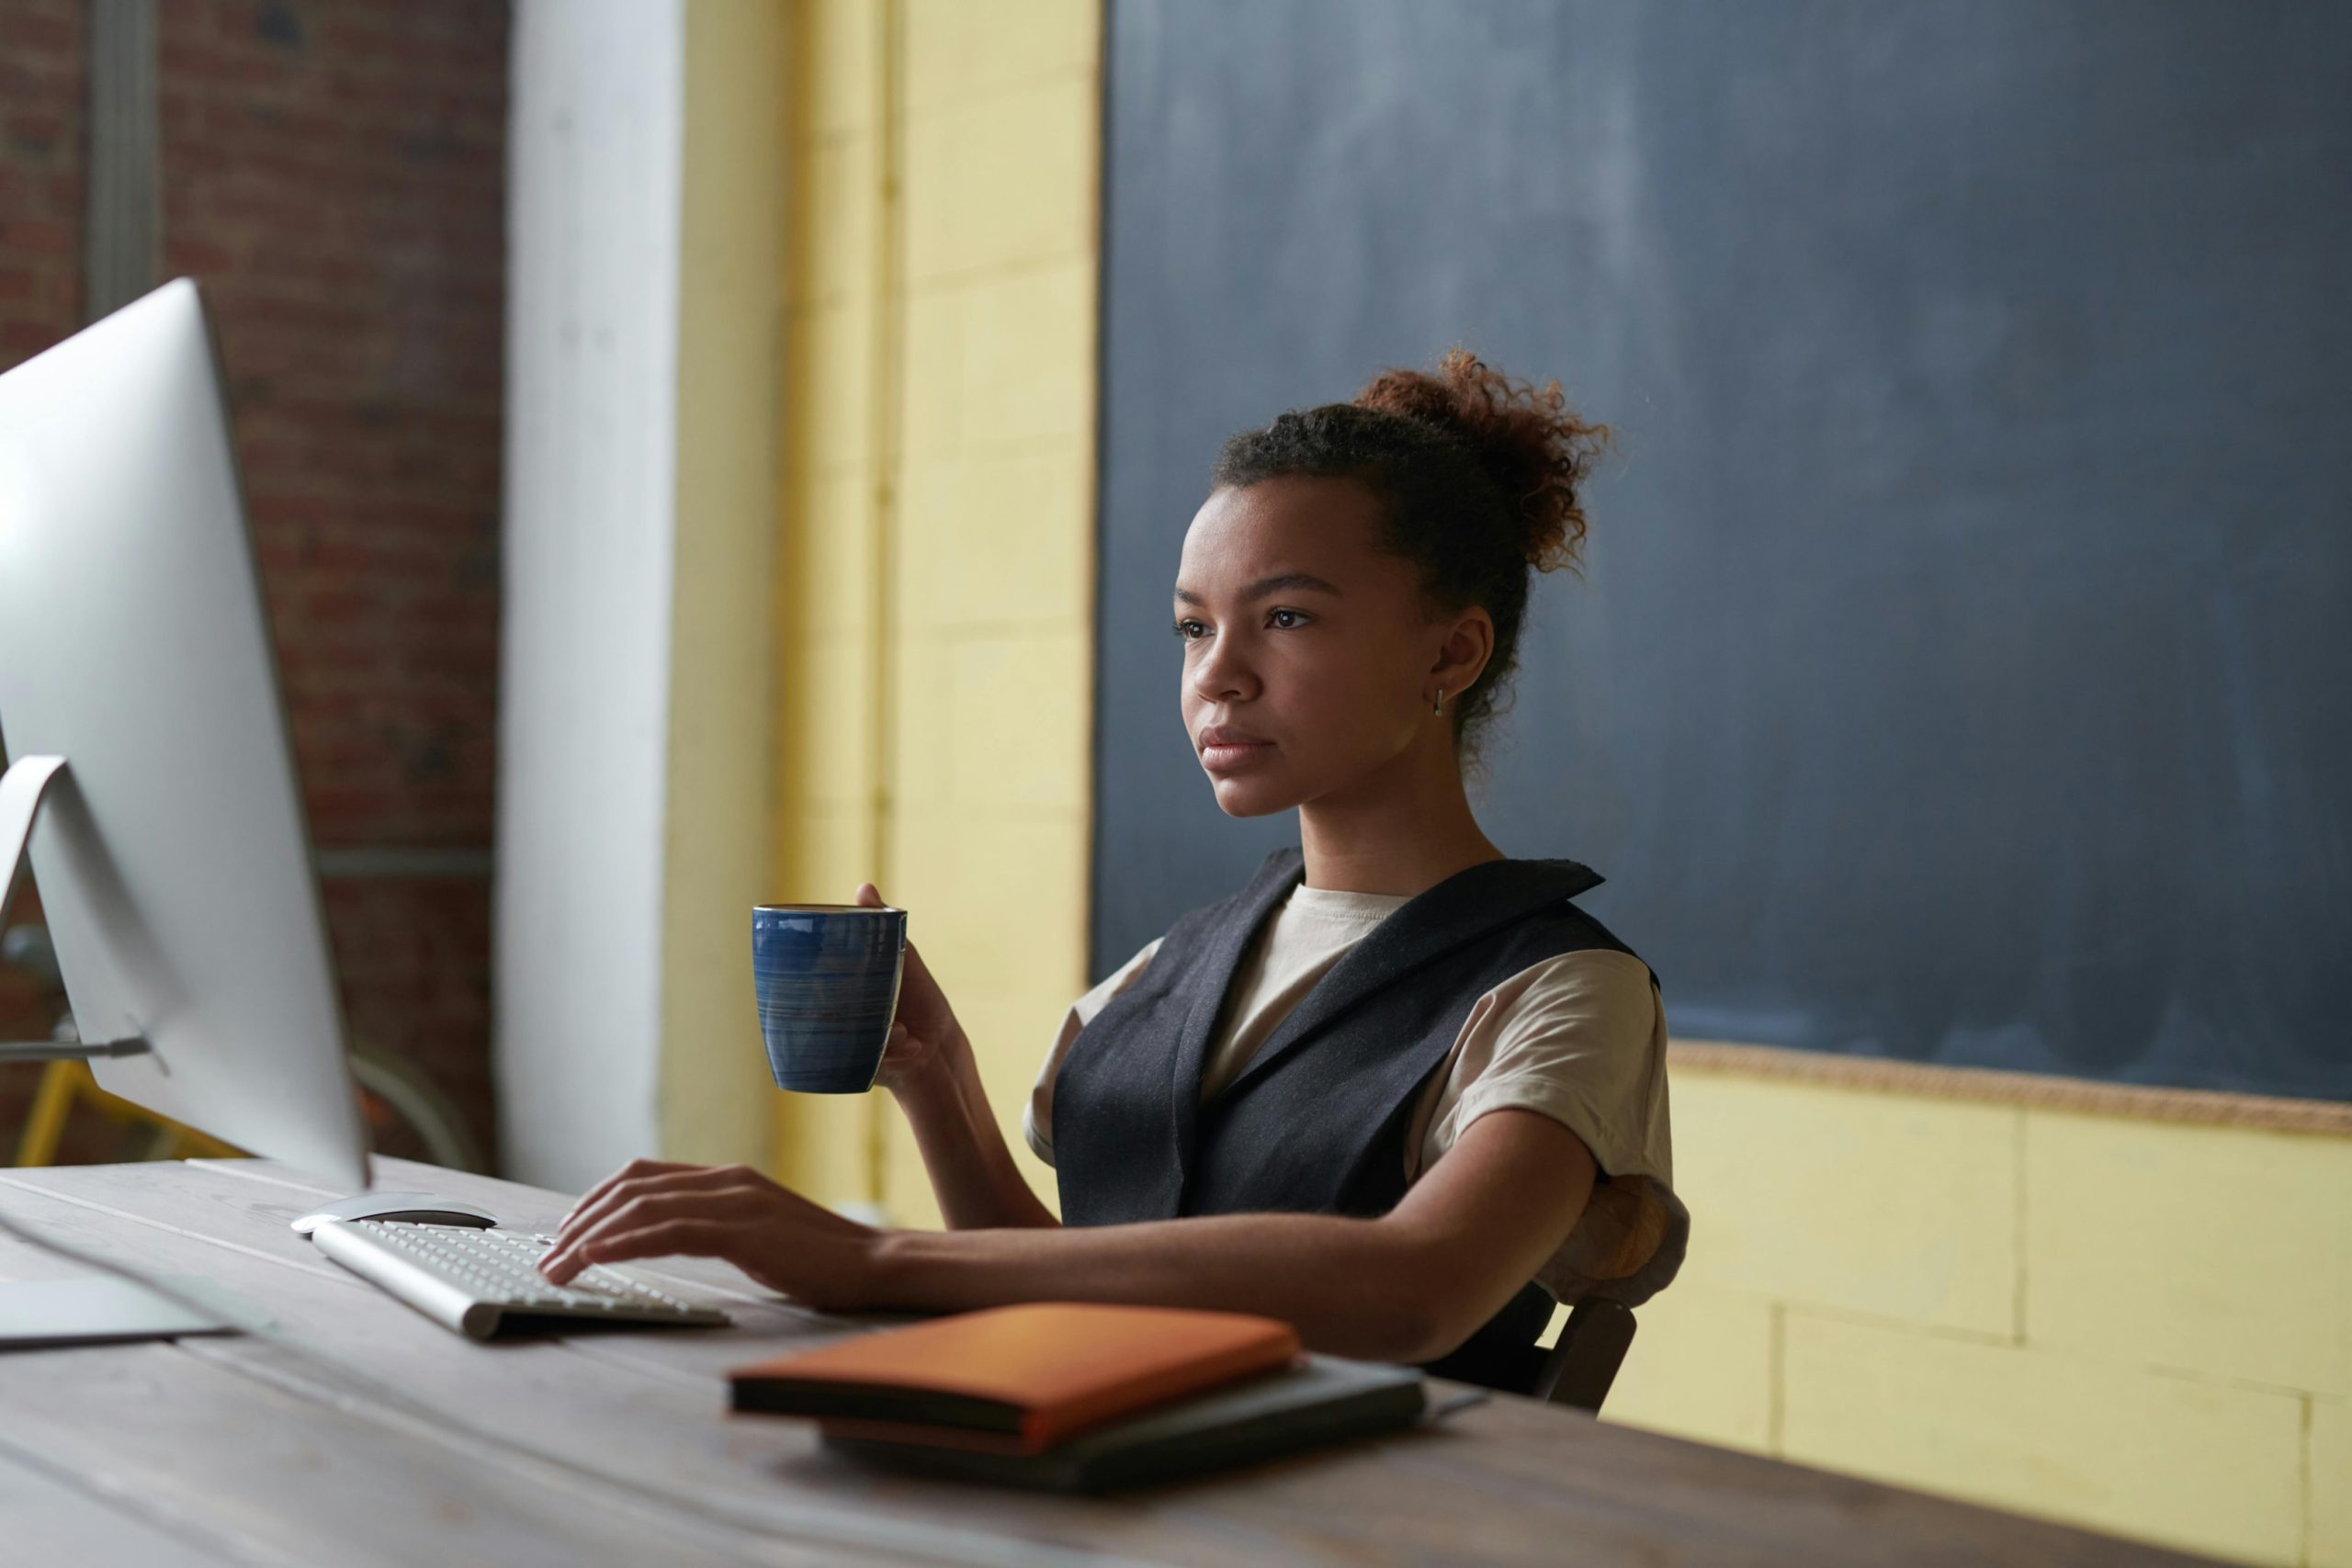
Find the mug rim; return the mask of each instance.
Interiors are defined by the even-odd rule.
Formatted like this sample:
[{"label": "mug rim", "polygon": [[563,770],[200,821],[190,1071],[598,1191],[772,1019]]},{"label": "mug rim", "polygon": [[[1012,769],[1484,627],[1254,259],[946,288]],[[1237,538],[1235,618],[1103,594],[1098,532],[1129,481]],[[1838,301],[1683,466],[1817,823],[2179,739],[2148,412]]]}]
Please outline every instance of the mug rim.
[{"label": "mug rim", "polygon": [[799,904],[779,904],[759,903],[752,906],[753,912],[819,912],[822,913],[849,912],[876,915],[908,912],[899,907],[814,903]]}]

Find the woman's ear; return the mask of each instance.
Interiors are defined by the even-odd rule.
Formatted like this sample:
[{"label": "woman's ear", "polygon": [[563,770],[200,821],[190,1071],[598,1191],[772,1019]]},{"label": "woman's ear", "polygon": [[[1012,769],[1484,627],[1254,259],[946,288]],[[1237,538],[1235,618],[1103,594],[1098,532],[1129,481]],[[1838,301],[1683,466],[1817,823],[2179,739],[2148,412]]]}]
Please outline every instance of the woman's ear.
[{"label": "woman's ear", "polygon": [[1483,607],[1474,605],[1455,618],[1440,647],[1438,659],[1427,675],[1430,686],[1442,689],[1450,698],[1468,690],[1479,678],[1492,656],[1495,638],[1492,618]]}]

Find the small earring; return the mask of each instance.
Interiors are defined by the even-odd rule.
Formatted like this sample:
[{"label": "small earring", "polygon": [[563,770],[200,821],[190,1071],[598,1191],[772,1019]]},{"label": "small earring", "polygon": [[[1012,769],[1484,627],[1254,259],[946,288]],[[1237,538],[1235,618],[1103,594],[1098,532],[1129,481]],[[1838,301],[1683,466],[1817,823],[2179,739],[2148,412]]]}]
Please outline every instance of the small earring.
[{"label": "small earring", "polygon": [[1433,715],[1442,715],[1444,694],[1444,689],[1441,687],[1437,692],[1437,696],[1432,708]]}]

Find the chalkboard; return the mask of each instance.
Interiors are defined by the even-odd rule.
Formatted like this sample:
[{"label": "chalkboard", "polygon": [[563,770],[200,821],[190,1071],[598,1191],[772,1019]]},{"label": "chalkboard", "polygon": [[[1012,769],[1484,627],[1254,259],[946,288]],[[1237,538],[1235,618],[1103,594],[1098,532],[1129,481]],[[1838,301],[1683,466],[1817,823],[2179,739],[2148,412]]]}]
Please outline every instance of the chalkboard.
[{"label": "chalkboard", "polygon": [[1184,909],[1237,887],[1297,818],[1226,818],[1188,747],[1179,715],[1169,588],[1220,439],[1288,407],[1344,399],[1383,365],[1427,365],[1459,341],[1514,375],[1561,378],[1574,406],[1617,429],[1621,450],[1590,489],[1589,578],[1542,578],[1480,820],[1509,853],[1580,858],[1610,878],[1582,901],[1653,963],[1676,1035],[2147,1084],[2352,1100],[2352,7],[2128,3],[1502,4],[1488,0],[1111,0],[1107,45],[1093,974],[1104,974]]}]

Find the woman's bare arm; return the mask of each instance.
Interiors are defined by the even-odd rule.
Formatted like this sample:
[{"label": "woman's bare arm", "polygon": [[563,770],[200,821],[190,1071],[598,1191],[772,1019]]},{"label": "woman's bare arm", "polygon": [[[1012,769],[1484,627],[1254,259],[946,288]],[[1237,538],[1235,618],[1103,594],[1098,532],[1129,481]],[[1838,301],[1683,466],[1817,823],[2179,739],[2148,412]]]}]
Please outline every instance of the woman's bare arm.
[{"label": "woman's bare arm", "polygon": [[955,1311],[1035,1300],[1090,1300],[1252,1311],[1295,1323],[1308,1348],[1367,1359],[1421,1363],[1453,1350],[1508,1301],[1573,1228],[1591,1192],[1596,1168],[1576,1134],[1535,1111],[1510,1107],[1480,1115],[1389,1214],[1374,1219],[1317,1213],[1238,1213],[1099,1226],[890,1231],[857,1224],[747,1168],[635,1161],[589,1192],[566,1218],[540,1269],[559,1283],[590,1264],[682,1254],[725,1258],[760,1282],[829,1313],[897,1309]]},{"label": "woman's bare arm", "polygon": [[989,1106],[970,1044],[959,1026],[944,1043],[930,1072],[892,1087],[899,1103],[909,1119],[946,1224],[953,1230],[1057,1228],[1060,1223],[1035,1193],[1018,1169]]},{"label": "woman's bare arm", "polygon": [[875,1243],[864,1297],[873,1308],[951,1312],[1041,1299],[1121,1302],[1256,1312],[1294,1323],[1309,1349],[1408,1364],[1432,1359],[1459,1346],[1519,1290],[1572,1230],[1592,1190],[1598,1168],[1581,1138],[1538,1111],[1511,1107],[1481,1115],[1388,1214],[1375,1219],[1306,1213],[1240,1213],[1098,1226],[888,1232]]},{"label": "woman's bare arm", "polygon": [[[991,1112],[970,1043],[942,988],[913,942],[908,942],[894,1017],[875,1082],[893,1094],[910,1123],[944,1219],[950,1227],[1052,1227],[1058,1223],[1022,1178]],[[854,901],[872,908],[886,902],[872,883],[860,884]]]}]

